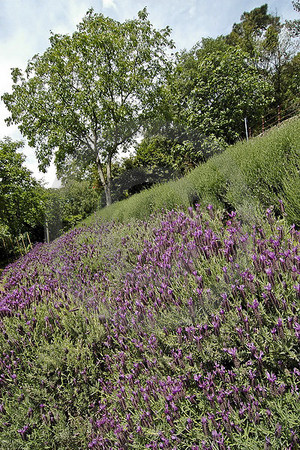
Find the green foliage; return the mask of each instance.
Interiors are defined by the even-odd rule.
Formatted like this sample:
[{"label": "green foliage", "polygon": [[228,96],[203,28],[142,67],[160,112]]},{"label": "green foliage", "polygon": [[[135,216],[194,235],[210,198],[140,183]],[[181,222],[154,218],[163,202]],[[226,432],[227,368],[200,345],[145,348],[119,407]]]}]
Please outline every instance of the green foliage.
[{"label": "green foliage", "polygon": [[152,137],[145,137],[142,141],[137,147],[135,156],[132,164],[139,166],[154,167],[170,167],[172,164],[172,157],[171,153],[173,149],[174,144],[172,140],[163,135],[156,135]]},{"label": "green foliage", "polygon": [[4,138],[0,143],[0,239],[1,252],[5,253],[5,249],[2,239],[10,238],[14,238],[25,232],[29,232],[34,240],[39,236],[39,230],[43,223],[44,206],[43,203],[43,191],[41,186],[33,177],[30,171],[23,165],[25,158],[19,151],[23,144],[22,142],[15,142],[8,138]]},{"label": "green foliage", "polygon": [[210,157],[215,154],[220,153],[226,146],[224,141],[213,136],[199,138],[197,142],[191,140],[178,138],[173,139],[164,135],[156,135],[144,138],[142,142],[137,147],[135,156],[133,159],[133,164],[139,167],[164,168],[167,171],[173,170],[175,174],[181,175],[186,173],[201,163],[205,162]]},{"label": "green foliage", "polygon": [[155,122],[148,127],[144,140],[138,145],[134,162],[137,166],[170,167],[182,174],[204,162],[213,155],[219,153],[226,147],[226,143],[232,143],[245,135],[244,118],[256,122],[273,99],[273,89],[271,81],[266,79],[257,68],[257,61],[249,57],[248,53],[236,46],[229,45],[225,37],[221,36],[216,39],[205,38],[190,51],[185,51],[178,55],[174,70],[163,92],[161,107],[161,114]]},{"label": "green foliage", "polygon": [[299,110],[300,100],[300,52],[299,52],[285,64],[282,69],[281,75],[281,79],[282,89],[285,94],[284,99],[283,99],[286,105],[291,107],[296,110]]},{"label": "green foliage", "polygon": [[10,237],[10,234],[8,225],[4,225],[3,223],[0,223],[0,239],[5,239]]},{"label": "green foliage", "polygon": [[[299,36],[300,34],[300,19],[296,19],[294,20],[286,21],[286,25],[289,30],[291,31],[294,36]],[[300,12],[300,1],[298,0],[293,0],[292,3],[295,11]]]},{"label": "green foliage", "polygon": [[178,62],[172,84],[170,88],[174,95],[174,117],[193,138],[192,141],[197,141],[209,136],[214,136],[222,139],[228,143],[233,143],[240,137],[244,135],[244,118],[246,117],[250,120],[260,114],[272,98],[272,88],[269,82],[261,77],[254,62],[250,60],[246,53],[237,48],[228,47],[225,51],[216,50],[211,53],[203,53],[195,48],[189,53],[182,55]]},{"label": "green foliage", "polygon": [[99,204],[99,196],[94,186],[91,186],[91,183],[87,181],[77,182],[79,181],[69,181],[62,189],[62,193],[64,200],[64,216],[63,220],[66,220],[67,217],[78,216],[84,218],[91,214],[96,210]]},{"label": "green foliage", "polygon": [[78,181],[70,179],[65,186],[58,189],[47,189],[45,202],[45,215],[48,225],[48,226],[51,241],[93,213],[99,206],[100,196],[96,188],[88,181]]},{"label": "green foliage", "polygon": [[232,31],[227,38],[228,43],[238,46],[248,53],[251,57],[262,56],[262,52],[273,52],[278,45],[278,37],[280,30],[280,18],[267,13],[269,5],[265,4],[260,7],[256,8],[249,12],[244,12],[241,17],[241,22],[233,25]]},{"label": "green foliage", "polygon": [[[8,353],[13,349],[14,358],[27,360],[26,367],[20,368],[17,372],[20,382],[17,387],[12,380],[7,382],[11,395],[5,403],[6,419],[11,422],[11,427],[1,427],[1,448],[6,450],[13,449],[27,450],[31,449],[80,448],[87,442],[89,429],[86,424],[89,403],[97,396],[102,394],[96,376],[97,365],[100,361],[101,355],[101,344],[105,335],[103,327],[96,318],[88,315],[83,307],[76,304],[65,305],[56,297],[50,315],[48,306],[44,304],[38,305],[35,310],[30,309],[23,315],[10,319],[4,319],[2,325],[6,331],[0,335],[2,354]],[[26,424],[31,428],[31,438],[29,443],[21,439],[18,429]],[[98,345],[100,350],[93,355],[90,350],[92,345]],[[22,339],[22,346],[16,350],[15,343],[18,338]],[[17,396],[21,399],[16,410],[14,400]],[[28,333],[31,337],[26,337]],[[75,394],[80,391],[80,395]]]},{"label": "green foliage", "polygon": [[[293,72],[288,78],[289,70],[286,70],[295,55],[295,48],[291,34],[286,32],[289,23],[293,29],[293,21],[286,23],[285,27],[280,21],[280,17],[268,13],[268,5],[265,4],[260,7],[256,8],[249,12],[244,12],[241,18],[241,22],[233,25],[232,31],[225,39],[227,43],[241,49],[247,53],[250,57],[255,59],[255,63],[261,74],[273,84],[275,101],[271,106],[275,109],[279,105],[285,105],[289,106],[294,103],[295,95],[290,92],[290,85],[293,85]],[[299,89],[297,96],[299,100]]]},{"label": "green foliage", "polygon": [[173,46],[169,38],[170,32],[169,28],[159,31],[154,29],[148,20],[146,8],[138,13],[138,19],[130,20],[120,23],[108,17],[94,13],[91,8],[78,26],[72,36],[53,34],[50,38],[50,47],[41,55],[37,55],[30,60],[24,75],[20,69],[12,69],[13,92],[4,94],[2,98],[11,114],[7,124],[17,123],[23,135],[27,137],[31,146],[35,147],[40,169],[44,170],[49,164],[55,152],[55,162],[58,167],[69,157],[77,159],[89,166],[92,162],[97,165],[100,179],[105,191],[107,204],[111,203],[110,192],[112,158],[117,154],[120,148],[125,149],[132,141],[137,132],[153,115],[160,96],[160,91],[169,68],[169,62],[164,50]]},{"label": "green foliage", "polygon": [[299,117],[295,118],[268,132],[263,136],[254,138],[247,142],[240,142],[226,149],[222,154],[214,156],[181,179],[153,187],[124,201],[118,202],[107,209],[103,209],[97,212],[97,216],[105,220],[112,220],[127,221],[131,218],[141,218],[148,217],[152,212],[164,207],[168,209],[180,205],[186,208],[197,203],[206,204],[211,203],[221,210],[238,210],[243,220],[249,223],[258,220],[264,210],[272,205],[276,214],[280,216],[282,212],[279,201],[283,201],[286,216],[289,223],[294,223],[299,226],[300,209],[299,180]]}]

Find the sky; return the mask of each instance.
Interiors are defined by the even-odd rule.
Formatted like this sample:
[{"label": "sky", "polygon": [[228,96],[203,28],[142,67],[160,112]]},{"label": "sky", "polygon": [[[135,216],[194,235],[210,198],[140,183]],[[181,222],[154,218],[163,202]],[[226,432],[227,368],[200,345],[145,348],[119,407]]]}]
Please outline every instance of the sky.
[{"label": "sky", "polygon": [[[171,36],[178,50],[189,49],[204,37],[214,37],[230,33],[233,24],[240,21],[240,17],[244,11],[249,11],[268,2],[269,12],[279,15],[283,23],[285,19],[296,19],[297,15],[293,8],[291,0],[143,0],[0,0],[0,97],[5,92],[11,92],[11,68],[17,67],[24,70],[29,60],[37,53],[42,54],[49,45],[50,32],[64,34],[71,34],[76,30],[76,26],[81,20],[89,9],[93,8],[96,13],[100,13],[122,22],[128,19],[136,18],[138,11],[146,6],[149,13],[149,19],[155,28],[161,29],[168,26],[173,30]],[[26,157],[26,165],[37,179],[44,181],[46,187],[57,187],[58,183],[56,179],[55,169],[52,164],[45,175],[39,172],[34,150],[29,147],[16,126],[7,127],[4,119],[10,115],[0,100],[0,141],[7,135],[14,140],[24,140],[25,145],[22,151]]]}]

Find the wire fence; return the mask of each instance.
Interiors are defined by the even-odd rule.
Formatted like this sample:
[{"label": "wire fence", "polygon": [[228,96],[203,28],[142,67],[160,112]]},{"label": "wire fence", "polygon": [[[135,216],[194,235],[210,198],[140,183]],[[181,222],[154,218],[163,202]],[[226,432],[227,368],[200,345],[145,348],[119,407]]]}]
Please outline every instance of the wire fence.
[{"label": "wire fence", "polygon": [[264,134],[264,132],[273,127],[280,125],[284,121],[293,117],[300,113],[300,107],[294,105],[286,107],[282,107],[281,105],[277,105],[277,110],[273,110],[270,114],[266,114],[265,116],[261,116],[261,119],[255,123],[248,123],[245,117],[245,126],[246,138],[254,137],[260,135]]}]

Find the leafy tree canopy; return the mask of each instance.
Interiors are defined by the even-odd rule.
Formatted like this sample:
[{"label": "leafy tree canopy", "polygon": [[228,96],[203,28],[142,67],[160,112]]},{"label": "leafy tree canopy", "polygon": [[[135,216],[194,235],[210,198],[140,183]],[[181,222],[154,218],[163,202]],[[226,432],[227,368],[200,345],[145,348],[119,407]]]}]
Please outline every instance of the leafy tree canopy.
[{"label": "leafy tree canopy", "polygon": [[293,42],[277,16],[268,12],[267,4],[242,14],[240,23],[234,24],[231,33],[227,36],[219,36],[215,38],[204,38],[189,51],[183,51],[178,55],[173,76],[165,90],[162,105],[164,116],[164,122],[154,121],[144,139],[137,148],[134,164],[139,166],[166,167],[174,167],[182,173],[207,159],[211,155],[224,149],[226,143],[231,143],[245,137],[245,117],[253,131],[261,127],[261,116],[270,117],[277,115],[278,105],[296,109],[299,97],[299,59],[295,51]]},{"label": "leafy tree canopy", "polygon": [[[297,35],[297,25],[298,21],[286,21],[285,26],[280,21],[279,17],[268,12],[268,5],[265,4],[260,7],[256,8],[249,12],[244,12],[241,18],[241,22],[233,25],[231,33],[225,38],[227,43],[243,50],[252,58],[263,76],[271,81],[274,87],[274,104],[272,105],[275,109],[274,113],[276,113],[278,105],[285,107],[294,102],[294,97],[290,95],[290,91],[286,84],[290,82],[287,77],[285,67],[297,53],[297,46],[292,37]],[[297,0],[294,4],[294,8],[299,10],[299,3]],[[287,33],[287,29],[291,29],[292,33]],[[293,74],[290,81],[292,82]]]},{"label": "leafy tree canopy", "polygon": [[268,13],[268,5],[264,3],[261,7],[255,8],[249,12],[244,12],[241,17],[241,22],[233,25],[232,31],[227,38],[227,42],[232,45],[238,46],[246,52],[252,57],[256,57],[260,55],[261,52],[265,52],[267,51],[272,52],[278,43],[278,36],[281,29],[280,18]]},{"label": "leafy tree canopy", "polygon": [[34,179],[30,171],[23,165],[25,158],[18,150],[23,147],[23,142],[19,141],[14,142],[9,138],[4,138],[0,143],[0,228],[2,231],[2,237],[7,236],[16,236],[21,233],[31,230],[43,223],[43,190],[39,183]]},{"label": "leafy tree canopy", "polygon": [[170,28],[159,31],[155,30],[149,21],[146,8],[138,13],[138,18],[121,23],[99,14],[90,9],[72,36],[66,35],[52,34],[50,38],[50,47],[41,55],[34,56],[29,63],[24,74],[18,68],[12,69],[13,92],[4,94],[2,98],[11,114],[7,120],[8,124],[17,123],[23,135],[27,137],[30,145],[35,147],[40,169],[45,170],[54,155],[57,168],[68,156],[85,161],[87,165],[93,160],[97,165],[99,176],[105,191],[107,204],[111,203],[110,187],[112,158],[118,153],[119,149],[128,147],[144,124],[154,116],[160,95],[160,91],[170,68],[170,63],[165,51],[173,47],[170,37]]},{"label": "leafy tree canopy", "polygon": [[141,143],[137,146],[136,154],[132,161],[134,166],[139,167],[144,167],[163,170],[165,171],[165,179],[170,179],[186,173],[201,163],[205,162],[209,157],[222,151],[226,146],[223,140],[210,136],[205,138],[204,135],[196,140],[190,135],[190,139],[182,134],[181,136],[173,137],[161,134],[157,134],[153,136],[146,136]]},{"label": "leafy tree canopy", "polygon": [[243,51],[238,48],[228,47],[225,51],[203,52],[194,47],[191,52],[183,54],[178,63],[171,89],[174,99],[174,115],[177,121],[183,124],[188,133],[194,136],[193,140],[202,140],[203,136],[207,137],[212,135],[228,143],[232,143],[243,134],[244,118],[259,114],[272,97],[272,86],[260,74],[255,65]]},{"label": "leafy tree canopy", "polygon": [[[294,36],[299,36],[300,34],[300,19],[296,19],[294,20],[286,21],[286,25],[289,30],[291,31]],[[300,13],[300,1],[298,0],[296,0],[292,2],[295,11],[296,11]]]}]

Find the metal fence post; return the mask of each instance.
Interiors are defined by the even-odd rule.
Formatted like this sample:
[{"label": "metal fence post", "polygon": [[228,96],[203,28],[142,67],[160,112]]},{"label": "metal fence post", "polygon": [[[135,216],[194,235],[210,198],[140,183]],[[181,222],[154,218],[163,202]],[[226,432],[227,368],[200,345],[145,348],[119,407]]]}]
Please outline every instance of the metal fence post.
[{"label": "metal fence post", "polygon": [[248,142],[249,138],[248,133],[247,118],[245,116],[244,120],[245,124],[246,139]]}]

